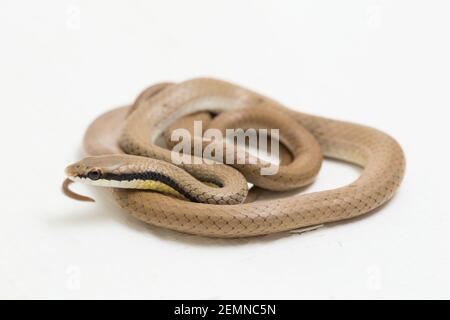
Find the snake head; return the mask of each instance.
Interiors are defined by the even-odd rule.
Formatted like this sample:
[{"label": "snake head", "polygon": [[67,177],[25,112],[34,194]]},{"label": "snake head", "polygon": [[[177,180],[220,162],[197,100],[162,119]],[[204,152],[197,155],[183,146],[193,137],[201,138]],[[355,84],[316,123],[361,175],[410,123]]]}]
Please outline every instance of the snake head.
[{"label": "snake head", "polygon": [[106,156],[101,156],[87,157],[69,166],[64,170],[68,178],[73,181],[79,181],[88,183],[92,184],[96,184],[95,182],[100,181],[109,175],[123,170],[123,156],[117,157],[110,155]]},{"label": "snake head", "polygon": [[108,185],[105,179],[107,175],[120,169],[121,163],[119,157],[109,156],[108,157],[102,156],[96,156],[94,157],[87,157],[65,168],[65,172],[67,177],[62,186],[62,190],[65,195],[73,199],[83,201],[94,201],[92,198],[80,195],[70,190],[69,185],[74,182],[81,182],[93,185],[102,186],[108,186]]},{"label": "snake head", "polygon": [[80,182],[91,185],[103,187],[132,189],[151,190],[172,195],[183,199],[183,190],[165,173],[169,174],[175,170],[172,166],[170,170],[163,171],[169,164],[158,160],[130,155],[120,154],[116,155],[111,155],[87,157],[67,167],[65,170],[67,178],[63,185],[63,192],[70,197],[78,200],[89,201],[92,199],[78,195],[68,189],[68,185],[73,182]]},{"label": "snake head", "polygon": [[86,179],[90,180],[95,181],[99,180],[103,175],[103,169],[99,166],[93,164],[88,157],[78,162],[68,166],[65,170],[66,175],[70,180],[75,181]]},{"label": "snake head", "polygon": [[80,182],[96,186],[105,187],[132,188],[132,189],[141,187],[131,181],[140,179],[147,173],[146,169],[150,170],[148,163],[154,163],[156,160],[136,156],[121,154],[116,155],[92,156],[83,159],[73,164],[68,166],[65,170],[68,179],[74,182]]},{"label": "snake head", "polygon": [[104,167],[102,167],[101,159],[94,159],[98,157],[88,157],[78,162],[68,166],[65,170],[67,177],[62,186],[62,190],[65,195],[73,199],[81,201],[94,201],[92,198],[81,195],[71,191],[69,187],[71,183],[79,181],[84,182],[90,184],[94,184],[102,180],[100,180],[104,175]]}]

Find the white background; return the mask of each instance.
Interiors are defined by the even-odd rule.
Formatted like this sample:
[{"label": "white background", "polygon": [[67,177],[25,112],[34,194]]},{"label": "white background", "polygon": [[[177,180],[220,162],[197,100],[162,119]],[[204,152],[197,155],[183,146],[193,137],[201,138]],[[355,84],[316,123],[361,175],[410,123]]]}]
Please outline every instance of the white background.
[{"label": "white background", "polygon": [[[344,298],[450,298],[450,278],[449,153],[447,148],[449,132],[450,84],[449,1],[374,0],[366,1],[229,1],[143,1],[2,1],[0,5],[0,75],[1,135],[0,298]],[[76,202],[63,196],[59,191],[65,165],[79,158],[83,132],[91,120],[110,108],[131,102],[144,87],[158,81],[180,81],[197,76],[212,76],[235,82],[268,95],[297,110],[374,126],[392,134],[404,147],[408,162],[406,178],[395,199],[376,213],[363,218],[301,235],[277,236],[240,240],[217,240],[185,235],[145,225],[120,210],[103,194],[91,188],[76,185],[77,191],[96,196],[96,204]],[[336,162],[326,162],[317,182],[309,191],[322,190],[346,184],[358,177],[359,169]]]}]

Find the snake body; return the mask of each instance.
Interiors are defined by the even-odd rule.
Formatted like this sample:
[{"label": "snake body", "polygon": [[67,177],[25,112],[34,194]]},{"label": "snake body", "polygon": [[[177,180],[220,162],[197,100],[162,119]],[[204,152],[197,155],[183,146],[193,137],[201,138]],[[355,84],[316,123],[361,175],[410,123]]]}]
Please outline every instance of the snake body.
[{"label": "snake body", "polygon": [[[119,177],[115,184],[109,184],[115,199],[120,206],[137,218],[150,224],[192,234],[215,237],[244,237],[262,235],[286,231],[348,219],[368,213],[391,199],[402,181],[405,167],[405,159],[402,149],[392,137],[378,130],[364,126],[315,116],[293,111],[266,97],[254,92],[220,80],[200,78],[173,85],[165,84],[154,86],[143,92],[132,106],[119,108],[108,112],[94,121],[85,134],[84,144],[86,152],[91,156],[69,167],[67,173],[81,180],[89,167],[108,167],[109,180]],[[170,164],[170,151],[160,147],[155,143],[158,137],[167,133],[166,129],[200,111],[199,117],[205,117],[205,112],[224,113],[208,122],[222,130],[230,125],[244,127],[273,125],[281,128],[280,139],[292,155],[290,163],[280,165],[279,174],[273,177],[263,177],[255,173],[262,166],[234,165],[237,170],[221,163],[207,164],[182,164],[177,167]],[[272,190],[287,190],[312,183],[320,168],[322,155],[358,165],[363,168],[361,175],[355,182],[340,188],[281,199],[242,203],[247,195],[246,183],[247,179],[259,187]],[[169,194],[127,189],[120,185],[125,171],[129,173],[130,169],[141,173],[125,180],[140,181],[142,189],[162,189]],[[210,182],[216,186],[207,185],[203,182]]]}]

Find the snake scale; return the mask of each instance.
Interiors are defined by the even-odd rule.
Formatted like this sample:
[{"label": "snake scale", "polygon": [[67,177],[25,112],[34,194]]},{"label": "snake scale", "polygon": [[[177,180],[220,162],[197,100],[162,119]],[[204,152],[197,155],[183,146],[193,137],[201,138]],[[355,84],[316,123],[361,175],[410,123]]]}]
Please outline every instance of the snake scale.
[{"label": "snake scale", "polygon": [[[133,105],[115,109],[102,115],[91,124],[84,136],[84,147],[88,157],[68,167],[66,173],[70,179],[110,188],[118,205],[135,217],[150,224],[186,233],[212,237],[234,238],[271,234],[353,218],[370,212],[390,200],[401,183],[405,168],[405,157],[400,145],[390,136],[378,130],[361,125],[338,121],[293,111],[269,98],[252,91],[224,81],[206,78],[198,78],[175,84],[163,83],[150,87],[138,97]],[[229,127],[280,128],[281,158],[278,174],[264,177],[257,172],[269,163],[260,160],[254,165],[212,163],[172,165],[171,151],[157,145],[157,139],[162,136],[168,137],[175,127],[192,127],[192,121],[201,119],[210,126],[222,131]],[[281,199],[253,201],[250,191],[246,202],[248,181],[262,188],[277,191],[294,189],[312,183],[321,168],[322,156],[347,162],[363,167],[361,175],[355,182],[337,189],[293,196]]]}]

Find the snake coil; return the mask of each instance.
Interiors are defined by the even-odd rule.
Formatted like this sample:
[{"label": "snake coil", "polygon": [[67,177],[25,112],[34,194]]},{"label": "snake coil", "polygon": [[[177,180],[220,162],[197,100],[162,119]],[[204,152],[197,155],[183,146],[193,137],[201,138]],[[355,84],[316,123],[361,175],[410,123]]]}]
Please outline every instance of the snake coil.
[{"label": "snake coil", "polygon": [[[398,143],[388,135],[375,129],[360,125],[328,119],[293,111],[267,97],[233,84],[214,79],[199,78],[176,84],[163,83],[153,86],[144,91],[131,106],[117,108],[102,115],[92,123],[85,134],[84,147],[89,157],[69,167],[66,171],[70,177],[83,181],[89,180],[86,170],[97,168],[98,172],[91,174],[92,180],[107,181],[104,185],[110,188],[118,204],[133,216],[150,224],[187,233],[213,237],[245,237],[269,234],[329,223],[360,216],[377,208],[392,198],[403,178],[405,166],[404,154]],[[265,164],[261,162],[254,165],[233,164],[229,166],[221,163],[207,164],[183,164],[175,166],[171,163],[170,150],[157,146],[157,140],[161,135],[168,138],[175,128],[183,128],[191,132],[194,120],[201,120],[209,127],[223,131],[229,128],[279,128],[282,145],[281,163],[277,174],[272,177],[257,174]],[[363,168],[361,175],[354,183],[336,189],[295,196],[282,199],[253,201],[252,191],[247,198],[247,180],[261,188],[278,191],[296,188],[310,184],[319,172],[323,156],[355,164]],[[123,185],[138,189],[162,190],[165,194],[143,190],[131,190]],[[212,182],[215,186],[208,185],[203,182]],[[215,119],[210,114],[219,114]]]}]

